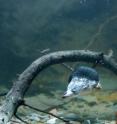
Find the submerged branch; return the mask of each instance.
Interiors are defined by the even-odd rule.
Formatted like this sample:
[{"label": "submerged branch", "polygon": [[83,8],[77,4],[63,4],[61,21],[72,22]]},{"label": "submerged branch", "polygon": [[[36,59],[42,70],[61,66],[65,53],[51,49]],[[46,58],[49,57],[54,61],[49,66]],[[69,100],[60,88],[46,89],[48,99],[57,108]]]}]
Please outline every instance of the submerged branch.
[{"label": "submerged branch", "polygon": [[29,123],[25,121],[16,114],[15,113],[15,117],[19,120],[25,124],[29,124]]},{"label": "submerged branch", "polygon": [[92,63],[96,63],[96,61],[99,61],[99,64],[104,67],[112,71],[116,74],[117,74],[117,64],[112,57],[111,57],[107,55],[102,54],[104,53],[90,51],[80,50],[73,50],[71,51],[62,51],[51,53],[50,53],[39,58],[32,63],[23,73],[19,75],[18,79],[15,81],[13,86],[6,96],[6,98],[3,102],[2,106],[0,108],[0,124],[7,124],[8,121],[11,120],[12,117],[15,113],[18,107],[22,104],[21,102],[23,99],[25,94],[29,88],[34,78],[42,71],[46,68],[51,65],[56,64],[67,62],[74,62],[78,61]]},{"label": "submerged branch", "polygon": [[61,64],[66,68],[71,71],[73,71],[73,68],[68,65],[69,64],[63,63]]},{"label": "submerged branch", "polygon": [[58,119],[64,121],[62,122],[67,122],[68,124],[69,121],[62,118],[49,112],[39,109],[36,108],[32,106],[25,103],[23,105],[30,108],[31,109],[36,110],[36,111],[44,113],[52,116]]}]

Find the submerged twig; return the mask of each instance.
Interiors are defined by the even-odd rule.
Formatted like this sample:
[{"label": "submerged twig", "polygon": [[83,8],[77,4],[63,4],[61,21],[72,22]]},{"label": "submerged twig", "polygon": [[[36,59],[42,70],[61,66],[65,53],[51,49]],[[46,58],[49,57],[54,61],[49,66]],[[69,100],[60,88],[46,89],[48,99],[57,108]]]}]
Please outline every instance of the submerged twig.
[{"label": "submerged twig", "polygon": [[75,70],[67,64],[66,63],[62,63],[62,65],[66,68],[71,71]]},{"label": "submerged twig", "polygon": [[29,123],[25,121],[16,114],[14,116],[19,120],[24,123],[26,124],[30,124]]},{"label": "submerged twig", "polygon": [[85,48],[85,50],[90,48],[99,36],[99,34],[100,36],[102,32],[106,25],[110,23],[112,21],[116,19],[117,19],[117,15],[115,15],[111,17],[106,19],[103,23],[99,25],[99,27],[97,31],[91,38],[91,39],[88,44]]},{"label": "submerged twig", "polygon": [[[19,101],[25,98],[24,97],[24,96],[32,83],[32,82],[36,77],[39,73],[48,67],[52,65],[57,64],[68,62],[75,62],[77,61],[82,62],[95,63],[98,59],[99,61],[101,53],[99,52],[90,51],[82,50],[74,50],[72,51],[60,51],[52,53],[50,53],[41,57],[36,60],[26,69],[22,72],[18,78],[14,83],[12,87],[6,96],[4,101],[3,102],[3,103],[0,107],[0,124],[5,124],[10,121],[15,112],[18,108],[21,105]],[[112,71],[116,74],[117,74],[117,62],[111,57],[107,55],[103,55],[102,61],[100,61],[102,66]]]},{"label": "submerged twig", "polygon": [[70,123],[69,122],[69,121],[62,118],[49,112],[39,109],[36,108],[32,106],[25,103],[23,103],[23,105],[37,111],[40,112],[50,115],[57,118],[58,119],[63,121],[64,122]]},{"label": "submerged twig", "polygon": [[48,49],[44,49],[39,52],[42,54],[44,54],[49,52],[50,50],[50,48],[46,48]]}]

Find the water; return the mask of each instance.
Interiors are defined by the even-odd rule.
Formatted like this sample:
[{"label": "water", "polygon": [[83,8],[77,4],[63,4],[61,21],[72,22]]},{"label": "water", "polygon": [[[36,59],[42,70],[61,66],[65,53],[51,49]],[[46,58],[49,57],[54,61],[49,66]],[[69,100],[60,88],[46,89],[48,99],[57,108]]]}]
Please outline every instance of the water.
[{"label": "water", "polygon": [[[17,80],[17,74],[21,73],[30,63],[38,57],[46,53],[41,53],[41,51],[49,49],[50,50],[46,52],[51,52],[59,50],[84,49],[92,50],[97,51],[101,51],[107,54],[109,50],[113,50],[114,54],[114,57],[117,61],[117,34],[117,0],[60,0],[34,0],[22,0],[18,1],[8,0],[0,0],[0,50],[1,48],[0,57],[1,58],[0,65],[0,76],[1,92],[5,90],[9,90],[12,85],[12,80]],[[103,87],[103,90],[100,92],[89,93],[82,96],[88,96],[89,99],[95,98],[96,105],[94,105],[92,111],[90,111],[91,104],[93,103],[82,102],[79,105],[79,100],[73,100],[73,102],[70,102],[64,106],[67,112],[70,111],[80,114],[84,116],[89,112],[91,116],[98,110],[98,107],[103,108],[98,111],[98,117],[105,115],[105,120],[111,113],[113,116],[109,120],[114,120],[114,114],[117,109],[117,96],[116,98],[117,90],[117,76],[111,72],[102,68],[98,67],[96,68],[100,75],[100,79]],[[70,73],[70,71],[61,65],[55,65],[42,72],[34,81],[32,86],[27,94],[28,97],[35,97],[41,93],[54,99],[57,97],[57,99],[60,98],[65,89],[66,89],[68,77]],[[68,63],[68,65],[74,67],[78,64],[79,66],[85,63]],[[74,104],[78,109],[72,107]],[[79,106],[84,106],[79,110]],[[107,115],[104,113],[110,113]],[[61,111],[65,111],[64,109]]]}]

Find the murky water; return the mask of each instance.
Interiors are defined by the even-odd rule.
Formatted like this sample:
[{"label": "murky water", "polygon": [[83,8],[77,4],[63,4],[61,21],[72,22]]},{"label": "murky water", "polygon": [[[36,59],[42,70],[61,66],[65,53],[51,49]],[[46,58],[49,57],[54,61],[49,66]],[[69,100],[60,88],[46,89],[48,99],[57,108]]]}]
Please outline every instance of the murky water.
[{"label": "murky water", "polygon": [[[7,91],[11,88],[13,80],[17,80],[17,74],[23,72],[26,67],[34,60],[39,57],[45,54],[41,51],[49,49],[46,53],[55,51],[60,50],[64,50],[85,49],[104,52],[106,55],[110,49],[114,52],[113,57],[117,61],[117,0],[58,0],[27,0],[14,1],[12,0],[0,0],[0,59],[0,85],[1,92]],[[60,99],[65,90],[67,86],[68,78],[71,72],[67,69],[61,65],[55,65],[45,70],[35,79],[26,96],[26,99],[29,100],[29,103],[41,109],[45,108],[50,110],[54,105],[57,111],[66,115],[70,113],[75,114],[81,117],[86,119],[93,118],[101,120],[111,121],[115,121],[117,118],[117,76],[108,70],[97,66],[96,69],[99,73],[101,82],[103,88],[102,91],[98,91],[86,92],[77,97],[69,98],[66,100]],[[84,65],[84,63],[67,63],[74,68],[77,65]],[[24,107],[21,111],[25,112]],[[30,114],[30,111],[26,112]],[[87,66],[91,66],[91,64]]]}]

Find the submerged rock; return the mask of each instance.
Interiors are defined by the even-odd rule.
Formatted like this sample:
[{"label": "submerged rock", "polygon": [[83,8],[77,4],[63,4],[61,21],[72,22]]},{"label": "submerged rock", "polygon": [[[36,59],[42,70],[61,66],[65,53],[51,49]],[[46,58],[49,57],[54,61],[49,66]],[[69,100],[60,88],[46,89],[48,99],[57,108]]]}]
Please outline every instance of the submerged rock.
[{"label": "submerged rock", "polygon": [[82,123],[85,124],[91,124],[91,121],[90,120],[86,120]]},{"label": "submerged rock", "polygon": [[39,115],[35,113],[31,113],[30,115],[26,116],[26,118],[32,121],[40,121],[40,119]]},{"label": "submerged rock", "polygon": [[54,117],[52,118],[48,120],[47,120],[46,124],[56,124],[56,122],[57,118]]}]

